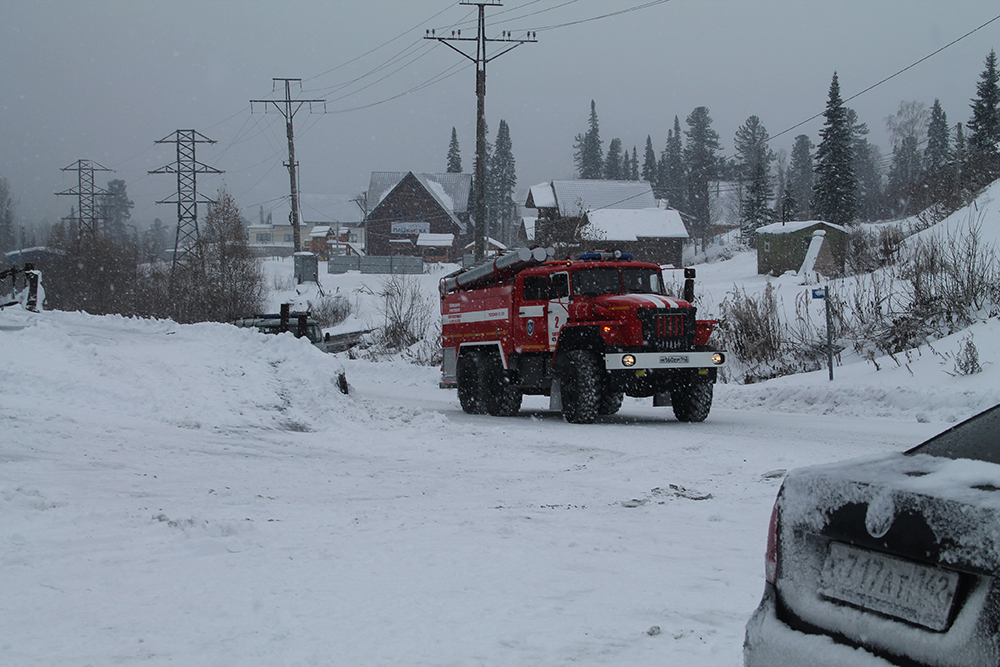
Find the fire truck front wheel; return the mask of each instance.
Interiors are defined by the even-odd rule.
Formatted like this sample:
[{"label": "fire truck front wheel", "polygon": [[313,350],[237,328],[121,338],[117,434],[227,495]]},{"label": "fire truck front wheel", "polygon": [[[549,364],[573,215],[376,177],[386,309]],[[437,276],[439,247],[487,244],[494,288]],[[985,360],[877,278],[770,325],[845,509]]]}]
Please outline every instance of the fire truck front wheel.
[{"label": "fire truck front wheel", "polygon": [[598,358],[594,353],[584,350],[571,350],[567,355],[561,381],[563,416],[569,423],[591,423],[595,421],[601,406],[601,370],[598,364]]},{"label": "fire truck front wheel", "polygon": [[682,422],[700,422],[706,419],[710,411],[713,398],[713,384],[709,382],[694,382],[688,386],[671,392],[672,406],[675,417]]},{"label": "fire truck front wheel", "polygon": [[484,387],[484,358],[477,352],[465,352],[458,358],[456,374],[458,396],[463,411],[470,414],[486,414],[486,405]]}]

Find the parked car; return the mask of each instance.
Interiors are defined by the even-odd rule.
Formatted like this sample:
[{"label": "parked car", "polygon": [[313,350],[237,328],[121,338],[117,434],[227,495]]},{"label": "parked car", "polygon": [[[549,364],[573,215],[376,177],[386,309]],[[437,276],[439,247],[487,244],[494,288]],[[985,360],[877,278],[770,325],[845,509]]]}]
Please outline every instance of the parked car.
[{"label": "parked car", "polygon": [[772,513],[765,562],[766,583],[763,599],[746,626],[743,661],[747,667],[808,665],[812,667],[929,666],[1000,666],[1000,406],[995,406],[904,453],[794,470],[784,480]]}]

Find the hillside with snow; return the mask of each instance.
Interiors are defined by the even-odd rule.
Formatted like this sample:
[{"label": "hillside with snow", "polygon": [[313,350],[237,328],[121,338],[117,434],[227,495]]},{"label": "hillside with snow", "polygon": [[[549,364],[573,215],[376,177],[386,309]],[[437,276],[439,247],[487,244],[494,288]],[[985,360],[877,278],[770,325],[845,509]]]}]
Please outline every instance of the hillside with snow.
[{"label": "hillside with snow", "polygon": [[[711,416],[702,424],[682,424],[647,400],[627,399],[621,413],[592,425],[568,425],[539,397],[527,397],[520,415],[508,419],[462,413],[454,391],[437,389],[438,368],[408,362],[421,351],[369,360],[365,353],[326,355],[292,335],[267,336],[221,324],[180,325],[170,322],[8,309],[0,310],[0,424],[0,665],[465,665],[547,664],[729,666],[740,663],[744,624],[760,598],[768,517],[785,469],[908,448],[1000,400],[997,318],[989,313],[971,327],[903,354],[869,360],[845,350],[830,382],[826,369],[750,384],[719,384]],[[711,316],[734,287],[757,294],[770,281],[786,311],[809,285],[798,276],[757,277],[753,255],[739,252],[727,260],[698,265],[701,314]],[[336,331],[378,327],[381,276],[322,274],[322,292],[348,299],[353,313]],[[291,262],[273,261],[266,268],[275,287],[271,305],[293,300],[299,308],[319,293],[290,284]],[[1000,239],[1000,211],[993,191],[976,202],[984,238]],[[968,376],[955,372],[955,357],[971,333],[983,371]],[[415,279],[433,306],[441,269]],[[935,226],[938,232],[969,219],[966,210]],[[352,392],[345,396],[336,387],[337,374],[346,372]]]}]

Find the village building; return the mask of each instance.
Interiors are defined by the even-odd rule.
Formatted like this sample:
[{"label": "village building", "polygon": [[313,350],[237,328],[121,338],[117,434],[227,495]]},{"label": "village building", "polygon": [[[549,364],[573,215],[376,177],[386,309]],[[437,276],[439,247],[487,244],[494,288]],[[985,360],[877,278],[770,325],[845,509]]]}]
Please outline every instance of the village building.
[{"label": "village building", "polygon": [[655,198],[650,183],[642,181],[579,180],[556,180],[531,186],[524,207],[537,210],[537,216],[522,218],[522,235],[527,236],[530,223],[535,244],[573,251],[611,248],[632,254],[635,259],[681,267],[683,244],[689,236],[680,213],[659,203]]},{"label": "village building", "polygon": [[[818,248],[810,270],[825,276],[843,275],[848,242],[848,231],[843,227],[829,222],[815,221],[792,221],[775,223],[758,228],[756,232],[758,237],[757,252],[758,274],[779,275],[789,271],[797,272],[802,268],[815,236],[820,236],[822,241]],[[821,235],[814,235],[818,230],[826,233]]]},{"label": "village building", "polygon": [[[313,252],[325,260],[332,256],[359,253],[364,246],[365,238],[362,212],[355,196],[343,195],[299,194],[300,241],[302,250]],[[248,238],[250,246],[261,256],[290,256],[294,251],[294,230],[290,220],[290,203],[286,197],[267,206],[262,206],[258,209],[257,220],[248,226]]]},{"label": "village building", "polygon": [[[460,256],[465,245],[471,238],[472,228],[469,209],[472,175],[456,173],[420,173],[411,172],[372,172],[367,200],[370,211],[366,220],[366,251],[368,255],[391,256],[396,255],[434,257],[449,256],[454,262]],[[440,244],[449,234],[452,238],[447,249]],[[420,235],[425,235],[421,246]]]}]

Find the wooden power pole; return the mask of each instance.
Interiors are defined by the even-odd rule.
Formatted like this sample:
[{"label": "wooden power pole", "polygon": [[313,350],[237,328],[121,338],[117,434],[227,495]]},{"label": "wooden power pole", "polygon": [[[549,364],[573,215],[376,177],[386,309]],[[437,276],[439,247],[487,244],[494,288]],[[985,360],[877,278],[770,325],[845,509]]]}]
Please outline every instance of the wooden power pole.
[{"label": "wooden power pole", "polygon": [[291,82],[297,82],[301,85],[301,79],[295,78],[272,78],[273,82],[284,82],[285,98],[281,100],[251,100],[251,110],[254,103],[272,105],[284,116],[286,123],[286,134],[288,145],[288,161],[286,165],[289,171],[290,185],[290,222],[293,228],[294,252],[301,252],[301,238],[299,222],[299,196],[297,178],[297,163],[295,159],[293,120],[294,116],[304,105],[308,105],[311,110],[313,104],[325,104],[325,100],[307,100],[291,98]]},{"label": "wooden power pole", "polygon": [[[428,30],[424,38],[439,41],[476,64],[477,130],[475,178],[476,187],[475,216],[475,259],[477,263],[484,259],[486,246],[486,207],[485,203],[486,175],[486,124],[485,120],[486,64],[524,43],[537,41],[534,32],[528,32],[525,38],[514,38],[510,32],[503,32],[501,38],[487,38],[485,32],[485,7],[501,7],[502,3],[495,1],[471,0],[463,0],[458,4],[478,7],[478,27],[476,37],[462,37],[460,30],[451,32],[451,36],[437,36],[433,30]],[[449,42],[464,42],[476,42],[476,52],[473,56],[454,46]],[[488,58],[485,45],[490,42],[505,42],[508,46]]]}]

